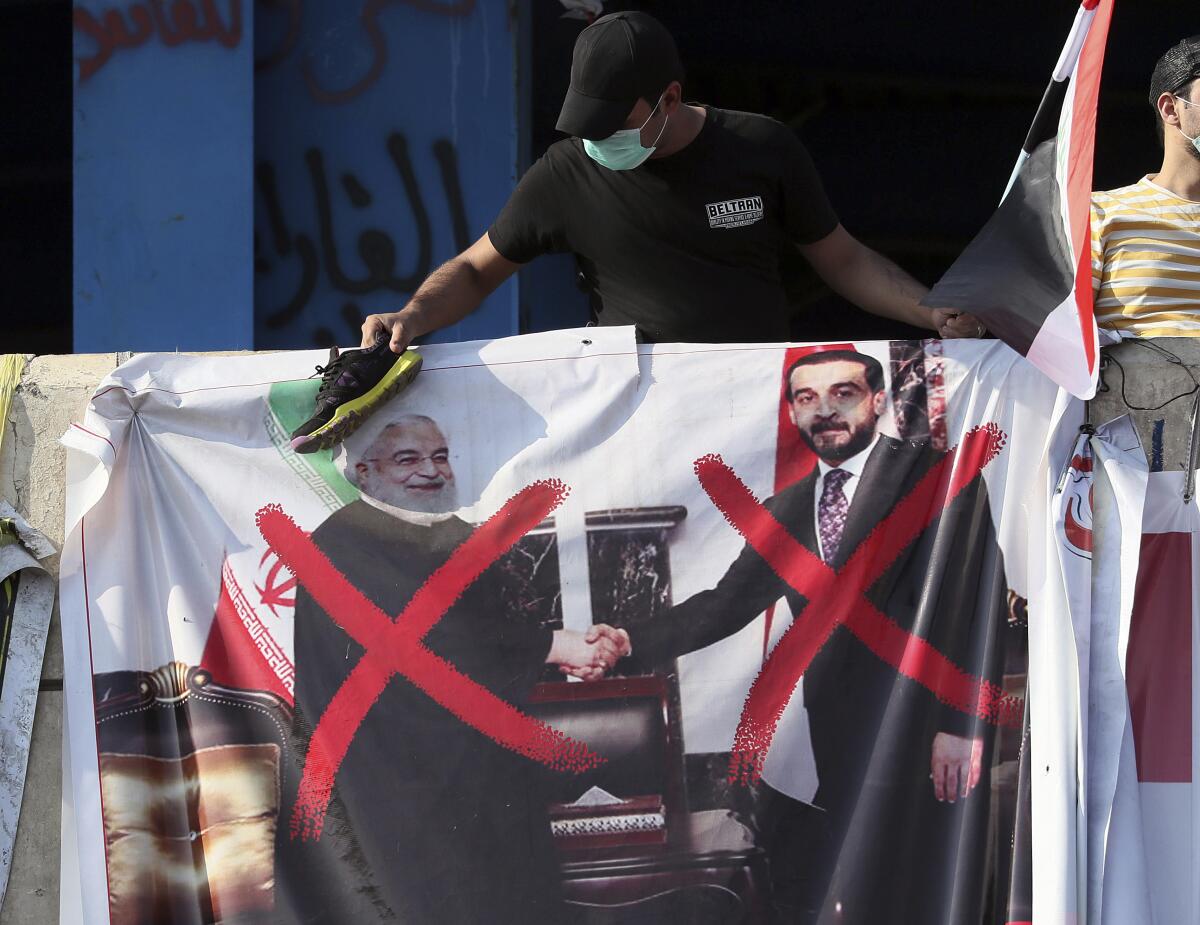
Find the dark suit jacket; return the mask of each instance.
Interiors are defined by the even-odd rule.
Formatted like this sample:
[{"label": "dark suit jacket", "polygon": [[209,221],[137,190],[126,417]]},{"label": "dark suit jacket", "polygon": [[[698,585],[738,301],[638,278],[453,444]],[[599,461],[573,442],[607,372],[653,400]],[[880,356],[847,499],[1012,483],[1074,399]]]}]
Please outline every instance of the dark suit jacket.
[{"label": "dark suit jacket", "polygon": [[[456,923],[556,922],[559,915],[559,877],[550,835],[541,767],[504,749],[459,720],[401,676],[395,676],[371,709],[351,744],[335,780],[334,796],[321,838],[313,843],[292,840],[287,831],[302,765],[287,769],[277,845],[277,905],[282,922],[343,923],[377,922]],[[470,533],[471,526],[455,518],[428,527],[411,525],[360,501],[335,513],[312,534],[315,542],[339,570],[389,616],[398,615],[416,591]],[[550,632],[507,617],[501,604],[499,569],[492,568],[477,580],[425,637],[427,647],[503,699],[519,705],[534,684],[550,646]],[[296,731],[301,759],[314,725],[364,651],[300,588],[295,619]]]},{"label": "dark suit jacket", "polygon": [[[940,729],[963,737],[979,733],[979,721],[938,702],[930,692],[879,659],[845,627],[839,626],[809,666],[803,684],[820,784],[816,802],[830,809],[849,807],[867,774],[927,777],[932,735]],[[866,591],[866,596],[901,627],[928,640],[962,669],[997,682],[1001,668],[999,636],[1006,614],[1006,584],[983,481],[978,477],[918,539],[909,545]],[[656,662],[702,648],[738,631],[783,596],[800,621],[807,601],[784,583],[748,545],[713,589],[696,595],[637,632],[632,639],[635,656]],[[869,456],[851,505],[834,568],[840,568],[858,545],[943,455],[924,445],[881,437]],[[797,541],[815,553],[815,471],[764,504]]]}]

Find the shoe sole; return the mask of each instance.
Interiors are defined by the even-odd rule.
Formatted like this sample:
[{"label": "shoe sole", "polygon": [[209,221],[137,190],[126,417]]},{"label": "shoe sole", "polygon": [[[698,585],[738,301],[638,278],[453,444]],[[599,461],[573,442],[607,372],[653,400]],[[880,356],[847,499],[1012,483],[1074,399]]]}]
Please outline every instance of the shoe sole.
[{"label": "shoe sole", "polygon": [[400,357],[374,387],[363,395],[338,407],[330,421],[310,434],[295,438],[291,442],[292,449],[299,453],[311,453],[331,448],[342,442],[362,425],[377,405],[390,400],[408,387],[416,377],[422,366],[422,357],[416,351],[408,350]]}]

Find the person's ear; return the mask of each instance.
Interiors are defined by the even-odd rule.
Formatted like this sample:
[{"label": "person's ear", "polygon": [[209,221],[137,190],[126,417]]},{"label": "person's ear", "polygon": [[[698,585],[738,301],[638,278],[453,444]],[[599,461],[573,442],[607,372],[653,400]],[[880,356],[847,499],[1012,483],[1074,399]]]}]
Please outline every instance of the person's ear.
[{"label": "person's ear", "polygon": [[661,109],[665,114],[670,115],[674,114],[682,104],[682,87],[680,81],[672,81],[663,92]]},{"label": "person's ear", "polygon": [[887,397],[885,390],[880,390],[873,395],[873,406],[876,417],[882,416],[886,406]]},{"label": "person's ear", "polygon": [[1161,93],[1158,99],[1156,106],[1161,119],[1166,124],[1178,127],[1180,124],[1180,117],[1178,111],[1178,102],[1173,94],[1169,93]]}]

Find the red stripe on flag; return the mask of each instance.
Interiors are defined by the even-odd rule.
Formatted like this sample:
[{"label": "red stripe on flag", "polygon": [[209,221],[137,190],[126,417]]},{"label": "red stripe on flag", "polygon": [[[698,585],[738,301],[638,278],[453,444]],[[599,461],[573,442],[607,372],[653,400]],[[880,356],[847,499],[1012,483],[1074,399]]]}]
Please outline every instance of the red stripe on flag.
[{"label": "red stripe on flag", "polygon": [[[241,589],[236,584],[231,588],[227,582],[233,576],[223,573],[215,616],[199,663],[221,684],[246,690],[262,690],[275,694],[291,706],[293,697],[248,630],[241,613],[251,609]],[[269,648],[278,649],[272,639]],[[291,666],[288,664],[286,674],[291,675]],[[234,595],[240,600],[235,604]]]},{"label": "red stripe on flag", "polygon": [[1191,533],[1143,534],[1127,658],[1127,681],[1132,718],[1139,780],[1143,782],[1191,782],[1192,744]]},{"label": "red stripe on flag", "polygon": [[1101,74],[1112,11],[1112,0],[1103,0],[1098,5],[1075,68],[1067,187],[1068,209],[1076,265],[1075,298],[1089,374],[1094,372],[1096,361],[1096,341],[1091,271],[1090,204],[1092,188],[1097,103]]}]

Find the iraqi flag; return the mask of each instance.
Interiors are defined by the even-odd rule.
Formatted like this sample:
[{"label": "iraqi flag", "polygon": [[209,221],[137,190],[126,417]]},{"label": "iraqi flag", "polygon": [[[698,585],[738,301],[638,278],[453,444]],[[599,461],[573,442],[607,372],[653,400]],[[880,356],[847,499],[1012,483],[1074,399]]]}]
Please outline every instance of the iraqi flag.
[{"label": "iraqi flag", "polygon": [[1083,0],[998,210],[922,302],[928,307],[958,309],[976,315],[998,336],[1076,396],[1090,399],[1096,391],[1098,368],[1098,338],[1093,313],[1089,220],[1097,98],[1113,0]]}]

